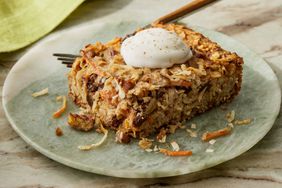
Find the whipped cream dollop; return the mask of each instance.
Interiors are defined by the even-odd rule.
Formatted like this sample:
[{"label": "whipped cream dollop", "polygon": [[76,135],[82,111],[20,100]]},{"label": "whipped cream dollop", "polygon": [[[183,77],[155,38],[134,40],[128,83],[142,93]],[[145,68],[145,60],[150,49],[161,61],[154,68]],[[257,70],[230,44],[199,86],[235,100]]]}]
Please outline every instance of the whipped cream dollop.
[{"label": "whipped cream dollop", "polygon": [[123,41],[121,48],[121,54],[123,57],[126,64],[135,67],[160,68],[165,68],[173,66],[175,64],[180,64],[184,63],[192,57],[192,52],[190,49],[176,33],[160,28],[151,28],[139,32]]}]

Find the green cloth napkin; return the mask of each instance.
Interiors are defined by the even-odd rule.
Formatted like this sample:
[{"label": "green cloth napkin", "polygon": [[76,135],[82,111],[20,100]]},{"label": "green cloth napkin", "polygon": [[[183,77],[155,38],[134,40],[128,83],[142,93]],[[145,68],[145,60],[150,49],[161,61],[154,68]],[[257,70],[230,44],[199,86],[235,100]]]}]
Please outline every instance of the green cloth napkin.
[{"label": "green cloth napkin", "polygon": [[75,9],[85,0],[0,0],[0,52],[7,52],[19,49],[28,45],[37,40],[49,32],[53,29],[60,23]]}]

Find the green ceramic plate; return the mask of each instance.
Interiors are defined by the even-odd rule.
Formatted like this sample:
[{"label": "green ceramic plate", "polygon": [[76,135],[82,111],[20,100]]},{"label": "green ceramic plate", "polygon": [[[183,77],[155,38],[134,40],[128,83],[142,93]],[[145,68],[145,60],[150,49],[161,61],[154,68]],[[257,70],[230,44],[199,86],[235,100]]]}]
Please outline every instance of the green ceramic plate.
[{"label": "green ceramic plate", "polygon": [[[272,126],[279,112],[281,95],[277,78],[265,61],[247,48],[231,38],[216,32],[196,27],[194,28],[201,32],[227,49],[238,53],[245,60],[242,92],[232,103],[227,106],[228,110],[224,111],[220,108],[216,108],[191,120],[186,124],[196,123],[199,136],[206,130],[215,130],[226,126],[224,115],[231,110],[235,110],[237,118],[243,119],[249,117],[254,118],[253,122],[246,126],[235,127],[231,135],[218,139],[214,145],[205,144],[199,138],[192,138],[184,131],[178,131],[173,135],[169,136],[168,141],[174,140],[180,145],[181,149],[188,149],[193,150],[193,157],[168,157],[158,153],[148,153],[138,148],[136,141],[128,145],[115,144],[112,132],[102,147],[87,152],[78,150],[77,145],[93,143],[103,136],[94,132],[82,133],[69,128],[66,122],[66,115],[58,120],[52,119],[52,114],[57,108],[59,104],[54,100],[57,95],[66,95],[68,90],[66,76],[67,68],[56,61],[52,54],[56,52],[77,53],[84,45],[98,41],[106,41],[116,36],[122,36],[127,33],[142,25],[142,23],[124,22],[120,23],[94,24],[90,26],[84,26],[52,35],[28,52],[12,69],[5,82],[3,92],[3,103],[6,114],[13,128],[25,141],[47,157],[69,166],[82,170],[111,176],[132,178],[163,177],[186,174],[214,166],[231,159],[247,151],[266,135]],[[36,98],[31,98],[31,93],[47,87],[49,88],[49,95]],[[61,127],[64,133],[63,137],[56,137],[55,132],[55,127]],[[78,108],[69,100],[69,106],[68,111],[74,111]],[[208,147],[214,149],[213,153],[205,152]]]}]

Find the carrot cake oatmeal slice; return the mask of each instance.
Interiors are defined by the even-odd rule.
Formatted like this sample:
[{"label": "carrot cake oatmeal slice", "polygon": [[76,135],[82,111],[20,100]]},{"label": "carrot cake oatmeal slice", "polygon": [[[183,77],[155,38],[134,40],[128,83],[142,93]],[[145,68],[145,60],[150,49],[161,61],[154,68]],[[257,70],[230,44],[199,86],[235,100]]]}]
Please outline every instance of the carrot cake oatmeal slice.
[{"label": "carrot cake oatmeal slice", "polygon": [[105,44],[99,42],[87,45],[81,52],[81,57],[77,58],[68,74],[69,86],[69,95],[72,99],[82,110],[79,114],[70,114],[69,123],[73,128],[84,131],[88,131],[102,126],[106,129],[112,129],[116,131],[116,140],[121,143],[129,143],[132,138],[145,138],[152,135],[157,135],[161,132],[165,134],[169,133],[169,125],[176,125],[195,116],[223,103],[229,102],[239,93],[242,80],[242,70],[243,60],[237,54],[224,50],[216,43],[199,33],[183,25],[177,24],[155,24],[149,29],[136,31],[135,38],[117,38]]}]

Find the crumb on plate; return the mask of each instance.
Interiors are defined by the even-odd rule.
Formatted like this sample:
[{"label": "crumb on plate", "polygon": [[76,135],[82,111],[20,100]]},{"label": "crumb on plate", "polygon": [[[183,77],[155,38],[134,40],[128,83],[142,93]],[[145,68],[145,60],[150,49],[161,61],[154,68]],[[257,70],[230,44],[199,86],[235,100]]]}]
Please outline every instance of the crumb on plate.
[{"label": "crumb on plate", "polygon": [[88,145],[86,145],[78,146],[78,149],[83,150],[90,150],[98,147],[102,145],[105,141],[108,135],[108,130],[106,129],[101,125],[100,130],[101,128],[101,130],[104,134],[104,135],[100,141],[96,143]]},{"label": "crumb on plate", "polygon": [[159,133],[156,138],[158,142],[163,143],[167,142],[166,141],[166,136],[167,138],[166,131],[167,130],[161,129]]},{"label": "crumb on plate", "polygon": [[204,141],[208,141],[212,139],[227,135],[231,133],[231,128],[227,126],[228,127],[226,127],[222,129],[211,132],[205,132],[202,136],[202,140]]},{"label": "crumb on plate", "polygon": [[145,150],[151,148],[152,144],[152,141],[146,138],[142,138],[139,142],[139,146],[143,149]]},{"label": "crumb on plate", "polygon": [[149,148],[144,150],[147,152],[152,152],[154,150]]},{"label": "crumb on plate", "polygon": [[198,136],[196,131],[194,131],[190,129],[186,129],[186,132],[188,132],[190,136],[191,137],[196,138]]},{"label": "crumb on plate", "polygon": [[156,144],[153,149],[154,153],[155,152],[159,151],[159,148]]},{"label": "crumb on plate", "polygon": [[231,128],[235,128],[234,127],[233,123],[228,123],[227,126]]},{"label": "crumb on plate", "polygon": [[177,125],[170,125],[168,126],[169,128],[169,133],[174,134],[176,130],[179,126]]},{"label": "crumb on plate", "polygon": [[191,124],[191,129],[196,129],[197,127],[198,126],[194,123]]},{"label": "crumb on plate", "polygon": [[211,144],[212,145],[216,143],[216,140],[215,139],[211,139],[210,141],[209,139],[209,144]]},{"label": "crumb on plate", "polygon": [[173,149],[173,151],[179,151],[180,149],[178,144],[174,141],[170,143]]},{"label": "crumb on plate", "polygon": [[237,125],[246,125],[251,123],[252,119],[250,118],[242,120],[235,120],[234,124],[235,123]]},{"label": "crumb on plate", "polygon": [[213,153],[214,151],[214,149],[208,148],[206,150],[207,153]]},{"label": "crumb on plate", "polygon": [[59,137],[63,135],[63,131],[62,130],[60,127],[57,127],[55,131],[57,137],[58,136]]},{"label": "crumb on plate", "polygon": [[59,96],[55,99],[58,101],[62,101],[60,100],[64,101],[62,103],[62,105],[57,111],[53,113],[53,118],[59,118],[65,111],[67,107],[67,105],[66,96]]},{"label": "crumb on plate", "polygon": [[32,93],[32,97],[36,98],[37,97],[45,95],[49,94],[48,93],[48,88],[45,88],[45,89]]},{"label": "crumb on plate", "polygon": [[164,154],[168,156],[190,156],[192,155],[192,151],[188,150],[178,151],[173,151],[161,148],[160,147],[159,151]]},{"label": "crumb on plate", "polygon": [[233,110],[229,112],[226,114],[226,119],[230,124],[233,120],[234,122],[235,116],[235,111]]}]

